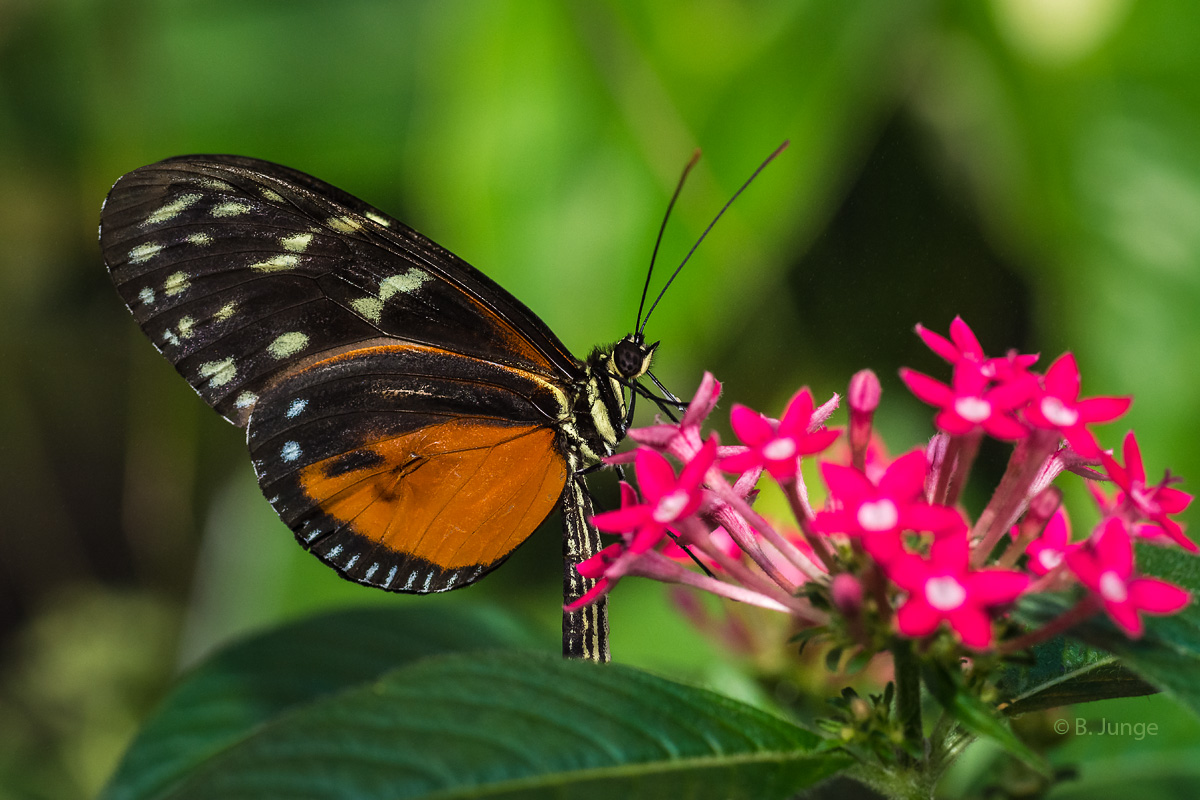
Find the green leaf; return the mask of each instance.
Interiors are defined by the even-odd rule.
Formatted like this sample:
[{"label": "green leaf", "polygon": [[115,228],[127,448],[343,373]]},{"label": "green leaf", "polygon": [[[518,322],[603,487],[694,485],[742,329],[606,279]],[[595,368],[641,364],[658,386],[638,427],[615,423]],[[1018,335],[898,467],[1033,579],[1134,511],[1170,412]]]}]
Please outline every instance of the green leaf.
[{"label": "green leaf", "polygon": [[777,717],[713,693],[668,681],[628,667],[571,662],[539,654],[500,651],[431,657],[277,715],[195,767],[182,780],[154,798],[332,798],[337,797],[436,798],[473,797],[635,797],[756,798],[787,797],[848,765],[848,757],[816,750],[820,737]]},{"label": "green leaf", "polygon": [[505,615],[486,608],[370,608],[337,611],[293,623],[229,646],[187,674],[142,729],[127,752],[102,797],[106,800],[131,800],[163,796],[163,791],[213,756],[242,739],[254,729],[293,707],[375,679],[390,669],[433,654],[506,646],[529,646],[532,640]]},{"label": "green leaf", "polygon": [[925,662],[922,666],[922,672],[927,688],[949,714],[971,733],[988,738],[996,742],[1008,752],[1048,778],[1051,772],[1045,761],[1016,736],[997,710],[963,689],[953,675],[942,665]]},{"label": "green leaf", "polygon": [[1002,708],[1007,715],[1015,715],[1041,709],[1096,700],[1140,696],[1156,693],[1158,689],[1121,664],[1112,655],[1060,635],[1033,648],[1034,663],[1027,665],[1014,665],[1007,667],[998,684],[1000,690],[1009,700]]}]

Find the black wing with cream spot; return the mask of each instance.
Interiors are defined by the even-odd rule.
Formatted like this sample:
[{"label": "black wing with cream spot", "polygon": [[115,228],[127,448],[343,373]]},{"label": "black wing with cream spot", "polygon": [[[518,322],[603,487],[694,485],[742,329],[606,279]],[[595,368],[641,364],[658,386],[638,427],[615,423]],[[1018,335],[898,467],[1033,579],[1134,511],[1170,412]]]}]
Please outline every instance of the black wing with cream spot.
[{"label": "black wing with cream spot", "polygon": [[348,194],[303,173],[267,162],[235,156],[188,156],[163,161],[128,173],[113,186],[102,211],[100,237],[104,256],[121,296],[151,340],[208,403],[237,425],[245,425],[258,398],[295,371],[336,353],[395,340],[435,347],[537,375],[558,384],[579,380],[582,368],[540,319],[494,282],[452,254],[397,221]]}]

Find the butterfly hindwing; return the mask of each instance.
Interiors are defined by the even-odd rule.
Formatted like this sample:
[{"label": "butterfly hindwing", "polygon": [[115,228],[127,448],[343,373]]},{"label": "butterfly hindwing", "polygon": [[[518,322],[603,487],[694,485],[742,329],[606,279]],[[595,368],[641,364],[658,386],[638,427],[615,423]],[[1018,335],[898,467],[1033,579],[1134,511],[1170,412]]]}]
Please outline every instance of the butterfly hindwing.
[{"label": "butterfly hindwing", "polygon": [[245,425],[250,410],[267,387],[297,365],[383,336],[435,346],[561,380],[579,379],[579,364],[535,315],[495,283],[449,252],[362,201],[303,173],[252,159],[229,156],[194,156],[164,161],[131,172],[115,184],[102,213],[101,244],[118,290],[147,335],[207,402],[236,424]]},{"label": "butterfly hindwing", "polygon": [[321,361],[287,378],[256,406],[247,428],[251,454],[263,491],[303,546],[353,580],[395,591],[438,592],[470,583],[496,566],[539,525],[558,501],[566,481],[567,463],[547,421],[558,413],[563,399],[534,375],[433,348],[390,343]]}]

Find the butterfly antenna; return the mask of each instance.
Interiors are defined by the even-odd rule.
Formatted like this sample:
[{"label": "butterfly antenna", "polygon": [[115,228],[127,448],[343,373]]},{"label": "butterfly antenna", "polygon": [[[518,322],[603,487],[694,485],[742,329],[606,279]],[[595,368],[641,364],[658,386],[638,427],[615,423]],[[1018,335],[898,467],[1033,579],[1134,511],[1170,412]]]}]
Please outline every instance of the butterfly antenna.
[{"label": "butterfly antenna", "polygon": [[666,283],[637,329],[639,336],[644,329],[651,315],[669,287],[712,228],[734,201],[750,184],[769,163],[788,147],[790,141],[786,140],[765,159],[715,216]]},{"label": "butterfly antenna", "polygon": [[678,197],[690,172],[696,164],[701,156],[701,150],[697,147],[686,165],[670,200],[658,233],[647,273],[634,330],[641,333],[641,317],[655,262],[668,220]]}]

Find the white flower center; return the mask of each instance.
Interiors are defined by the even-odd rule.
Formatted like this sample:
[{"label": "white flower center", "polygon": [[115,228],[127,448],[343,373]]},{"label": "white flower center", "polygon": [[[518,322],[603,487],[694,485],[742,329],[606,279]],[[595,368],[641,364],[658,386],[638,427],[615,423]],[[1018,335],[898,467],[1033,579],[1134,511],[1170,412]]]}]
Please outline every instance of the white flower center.
[{"label": "white flower center", "polygon": [[790,437],[774,439],[764,447],[762,451],[764,457],[769,460],[774,461],[779,461],[787,459],[794,456],[796,452],[796,448],[795,441]]},{"label": "white flower center", "polygon": [[990,402],[980,397],[966,396],[954,399],[954,410],[964,419],[973,423],[980,423],[988,419],[992,412],[992,406]]},{"label": "white flower center", "polygon": [[886,498],[882,498],[875,501],[866,502],[859,506],[856,517],[858,523],[863,530],[873,532],[879,532],[894,529],[898,522],[898,511],[892,500]]},{"label": "white flower center", "polygon": [[939,611],[946,612],[952,611],[960,607],[966,599],[966,589],[954,578],[947,575],[926,580],[925,593],[926,599],[931,606]]},{"label": "white flower center", "polygon": [[1059,398],[1052,396],[1046,396],[1040,400],[1040,409],[1044,417],[1056,426],[1063,427],[1068,427],[1073,425],[1077,422],[1079,415],[1076,409],[1065,406]]},{"label": "white flower center", "polygon": [[1047,549],[1043,549],[1038,556],[1038,562],[1042,567],[1048,571],[1055,569],[1062,562],[1064,555],[1062,551]]},{"label": "white flower center", "polygon": [[682,490],[677,490],[661,498],[656,506],[652,516],[655,521],[661,524],[675,521],[688,503],[688,494]]},{"label": "white flower center", "polygon": [[1104,599],[1116,603],[1121,603],[1126,601],[1128,597],[1128,590],[1125,581],[1112,570],[1102,573],[1099,580],[1099,592]]}]

